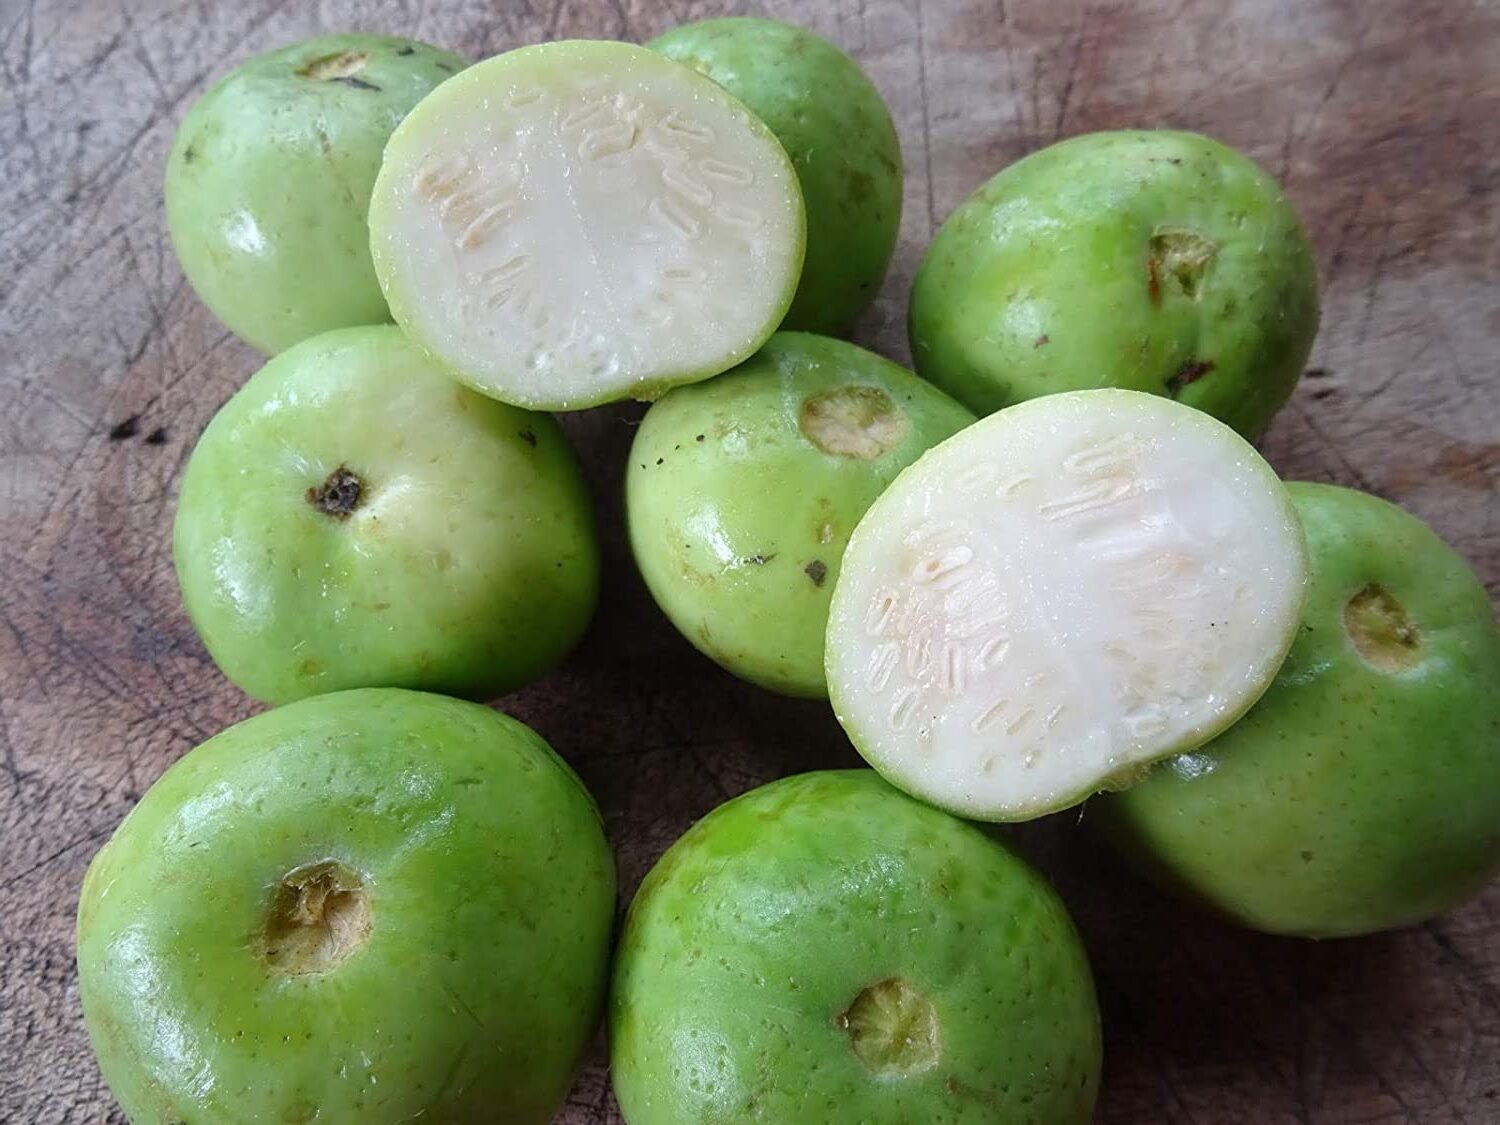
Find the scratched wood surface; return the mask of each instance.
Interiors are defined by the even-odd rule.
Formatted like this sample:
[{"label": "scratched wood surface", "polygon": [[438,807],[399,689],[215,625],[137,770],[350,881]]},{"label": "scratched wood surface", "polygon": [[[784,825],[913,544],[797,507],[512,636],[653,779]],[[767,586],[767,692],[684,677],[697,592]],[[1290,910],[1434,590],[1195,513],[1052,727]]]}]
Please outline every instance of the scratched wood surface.
[{"label": "scratched wood surface", "polygon": [[[175,486],[196,435],[218,405],[257,367],[257,356],[225,334],[186,288],[165,240],[159,181],[173,126],[209,79],[246,54],[330,29],[393,30],[481,56],[549,37],[650,37],[678,21],[743,10],[739,5],[661,0],[243,0],[0,0],[0,1121],[52,1123],[118,1119],[89,1053],[78,1006],[71,935],[75,900],[86,861],[162,768],[203,738],[256,709],[215,674],[179,607],[167,549]],[[1317,245],[1326,297],[1313,368],[1265,444],[1286,475],[1361,485],[1409,505],[1469,555],[1493,594],[1500,589],[1500,6],[1480,0],[1007,0],[785,0],[757,10],[807,24],[855,52],[894,105],[909,170],[903,236],[891,277],[857,337],[904,361],[904,295],[934,224],[994,169],[1059,136],[1108,127],[1161,125],[1206,130],[1248,151],[1286,181]],[[1318,946],[1237,933],[1160,899],[1122,871],[1072,814],[1022,828],[1017,841],[1057,882],[1083,929],[1096,966],[1108,1042],[1102,1122],[1500,1122],[1500,886],[1456,914],[1408,933]],[[608,562],[604,601],[588,639],[563,671],[503,704],[539,729],[578,769],[604,808],[627,894],[670,840],[722,799],[787,772],[856,761],[824,707],[778,700],[732,680],[692,652],[649,604],[622,542],[620,474],[638,408],[622,406],[566,419],[595,488]],[[559,1120],[574,1125],[618,1121],[597,1050]]]}]

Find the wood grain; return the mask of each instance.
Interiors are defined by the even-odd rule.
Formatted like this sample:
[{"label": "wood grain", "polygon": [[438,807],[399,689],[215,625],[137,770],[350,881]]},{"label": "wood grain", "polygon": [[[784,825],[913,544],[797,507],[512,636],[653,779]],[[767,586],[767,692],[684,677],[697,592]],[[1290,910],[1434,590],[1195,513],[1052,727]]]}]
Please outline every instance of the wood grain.
[{"label": "wood grain", "polygon": [[[181,465],[211,412],[257,367],[257,357],[225,334],[185,287],[165,239],[159,179],[174,124],[208,80],[246,54],[326,30],[404,32],[479,56],[548,37],[648,37],[679,21],[742,10],[739,5],[658,0],[338,0],[217,4],[161,0],[6,0],[0,7],[0,1058],[0,1120],[43,1123],[106,1121],[112,1111],[83,1034],[73,967],[72,914],[85,862],[153,778],[194,743],[255,709],[214,672],[179,608],[167,535]],[[1360,485],[1409,505],[1468,555],[1493,593],[1500,590],[1500,143],[1500,8],[1483,0],[1007,0],[781,0],[756,10],[804,23],[853,50],[893,102],[909,171],[903,238],[891,277],[857,338],[903,360],[905,294],[922,249],[942,216],[999,166],[1061,135],[1136,124],[1202,129],[1246,150],[1285,180],[1318,248],[1325,295],[1324,325],[1309,376],[1265,443],[1286,475]],[[1108,1037],[1102,1122],[1419,1123],[1500,1121],[1500,886],[1453,916],[1404,934],[1322,945],[1248,936],[1195,916],[1147,891],[1113,862],[1072,813],[1021,829],[1016,839],[1052,875],[1075,912],[1095,960]],[[782,774],[856,760],[824,707],[778,700],[732,680],[692,652],[648,602],[624,547],[618,493],[636,407],[569,416],[600,510],[608,564],[604,603],[584,647],[560,674],[503,702],[573,761],[605,809],[626,892],[687,824],[730,795]],[[559,1120],[574,1125],[618,1121],[597,1052]]]}]

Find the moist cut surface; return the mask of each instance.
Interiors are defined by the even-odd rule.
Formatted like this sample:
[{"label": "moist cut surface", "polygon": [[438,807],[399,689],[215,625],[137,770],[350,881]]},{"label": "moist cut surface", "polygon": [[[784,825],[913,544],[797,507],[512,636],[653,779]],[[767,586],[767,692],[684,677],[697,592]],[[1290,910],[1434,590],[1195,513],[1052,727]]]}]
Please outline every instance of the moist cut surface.
[{"label": "moist cut surface", "polygon": [[1225,426],[1192,409],[1136,392],[1103,390],[1048,396],[981,421],[933,450],[903,474],[870,510],[852,537],[833,602],[827,652],[830,694],[841,721],[862,753],[894,783],[955,812],[990,819],[1020,819],[1064,806],[1147,762],[1202,741],[1240,715],[1265,688],[1291,642],[1306,577],[1301,534],[1281,483],[1251,447]]},{"label": "moist cut surface", "polygon": [[776,139],[738,102],[707,79],[642,47],[570,41],[518,50],[481,64],[444,85],[406,120],[388,149],[372,208],[372,247],[383,286],[398,322],[460,377],[486,393],[518,405],[562,410],[628,396],[653,397],[669,386],[715,375],[752,353],[774,330],[795,291],[803,251],[803,213],[794,173]]}]

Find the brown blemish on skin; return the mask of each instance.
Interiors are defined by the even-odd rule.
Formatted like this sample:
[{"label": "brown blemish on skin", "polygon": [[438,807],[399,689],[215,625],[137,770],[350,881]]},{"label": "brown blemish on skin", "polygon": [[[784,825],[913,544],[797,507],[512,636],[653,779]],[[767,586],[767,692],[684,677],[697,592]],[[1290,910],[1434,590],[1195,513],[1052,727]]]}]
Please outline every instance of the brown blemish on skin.
[{"label": "brown blemish on skin", "polygon": [[945,1080],[944,1088],[951,1097],[962,1098],[992,1106],[996,1104],[996,1097],[992,1092],[965,1084],[955,1076],[950,1076]]},{"label": "brown blemish on skin", "polygon": [[904,980],[890,977],[862,990],[847,1009],[834,1018],[836,1026],[847,1034],[856,1057],[874,1076],[884,1079],[904,1078],[925,1072],[937,1064],[940,1057],[939,1028],[936,1010],[928,999]]},{"label": "brown blemish on skin", "polygon": [[346,519],[358,505],[364,488],[363,483],[356,474],[341,464],[329,474],[321,484],[307,489],[305,495],[306,501],[320,511],[336,519]]},{"label": "brown blemish on skin", "polygon": [[1392,674],[1407,671],[1419,662],[1422,645],[1421,633],[1403,606],[1391,593],[1378,583],[1368,583],[1353,595],[1345,605],[1342,617],[1346,634],[1364,662],[1378,671]]},{"label": "brown blemish on skin", "polygon": [[709,586],[713,582],[714,576],[705,573],[689,565],[686,561],[682,561],[679,566],[681,579],[692,586],[703,587]]},{"label": "brown blemish on skin", "polygon": [[261,941],[261,954],[271,969],[292,976],[327,972],[338,966],[367,942],[371,929],[371,910],[362,879],[346,865],[330,859],[298,867],[287,873],[274,889]]},{"label": "brown blemish on skin", "polygon": [[318,123],[315,127],[323,154],[328,161],[330,173],[353,206],[359,207],[359,196],[342,176],[339,169],[339,165],[332,140],[322,123]]},{"label": "brown blemish on skin", "polygon": [[1166,388],[1172,397],[1176,398],[1183,388],[1199,380],[1215,369],[1215,363],[1211,360],[1200,360],[1192,359],[1184,362],[1166,381]]},{"label": "brown blemish on skin", "polygon": [[827,574],[827,566],[823,561],[814,559],[803,569],[815,586],[821,588],[824,584]]},{"label": "brown blemish on skin", "polygon": [[1194,231],[1185,228],[1161,227],[1151,236],[1149,244],[1148,289],[1153,305],[1160,304],[1163,286],[1169,283],[1188,299],[1196,301],[1201,295],[1208,270],[1217,253],[1217,244]]},{"label": "brown blemish on skin", "polygon": [[1033,344],[1033,349],[1043,347],[1050,342],[1050,336],[1046,334],[1042,334],[1036,338]]},{"label": "brown blemish on skin", "polygon": [[808,441],[824,452],[836,456],[862,460],[873,460],[899,445],[905,438],[909,428],[907,417],[886,392],[878,387],[858,384],[835,387],[810,397],[803,402],[799,415],[799,428]]},{"label": "brown blemish on skin", "polygon": [[297,76],[318,81],[333,81],[345,79],[355,76],[365,67],[369,59],[368,53],[361,51],[345,51],[317,57],[296,70]]},{"label": "brown blemish on skin", "polygon": [[861,203],[872,193],[874,186],[873,179],[869,174],[857,169],[850,169],[847,175],[848,197],[852,203]]}]

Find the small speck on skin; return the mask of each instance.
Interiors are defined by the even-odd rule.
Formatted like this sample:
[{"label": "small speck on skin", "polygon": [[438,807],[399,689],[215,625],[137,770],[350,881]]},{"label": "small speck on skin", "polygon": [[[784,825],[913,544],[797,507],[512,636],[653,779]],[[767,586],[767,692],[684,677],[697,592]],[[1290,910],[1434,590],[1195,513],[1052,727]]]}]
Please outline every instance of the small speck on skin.
[{"label": "small speck on skin", "polygon": [[664,458],[660,457],[656,461],[656,465],[661,466],[664,462]]},{"label": "small speck on skin", "polygon": [[396,55],[403,57],[409,56],[415,53],[413,47],[409,45],[406,45],[397,50]]},{"label": "small speck on skin", "polygon": [[705,441],[706,435],[701,433],[697,435],[695,439],[697,442],[701,442]]},{"label": "small speck on skin", "polygon": [[379,92],[382,88],[376,84],[354,75],[342,75],[330,80],[334,82],[358,89]]},{"label": "small speck on skin", "polygon": [[163,427],[157,427],[150,432],[144,439],[145,444],[155,446],[159,446],[165,444],[168,438],[168,431]]},{"label": "small speck on skin", "polygon": [[1035,348],[1039,348],[1049,343],[1051,338],[1046,334],[1042,334],[1035,339],[1033,346]]},{"label": "small speck on skin", "polygon": [[519,434],[520,438],[533,448],[537,446],[538,440],[535,433],[529,429],[523,429]]},{"label": "small speck on skin", "polygon": [[803,569],[816,587],[823,587],[827,574],[827,566],[823,561],[814,559]]}]

